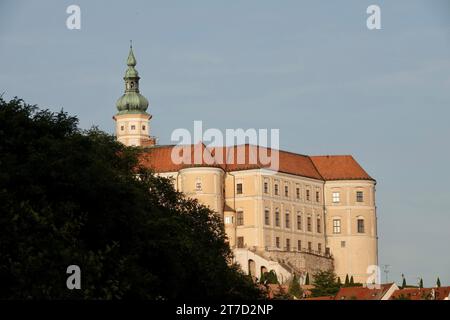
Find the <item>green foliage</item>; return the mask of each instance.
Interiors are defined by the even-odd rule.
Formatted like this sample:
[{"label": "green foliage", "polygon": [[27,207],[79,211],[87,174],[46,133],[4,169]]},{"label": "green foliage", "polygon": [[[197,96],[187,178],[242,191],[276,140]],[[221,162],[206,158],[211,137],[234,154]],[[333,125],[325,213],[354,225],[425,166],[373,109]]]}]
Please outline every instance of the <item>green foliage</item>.
[{"label": "green foliage", "polygon": [[354,285],[354,281],[353,274],[350,279],[349,286],[353,286]]},{"label": "green foliage", "polygon": [[[7,102],[0,98],[0,299],[175,299],[179,298],[200,299],[252,299],[260,297],[260,292],[249,277],[240,272],[235,264],[230,266],[232,254],[226,240],[224,228],[220,218],[209,209],[175,191],[170,180],[156,176],[151,172],[138,166],[138,148],[126,148],[111,136],[96,129],[85,131],[78,129],[78,120],[63,112],[55,113],[28,105],[18,98]],[[74,264],[81,267],[81,290],[68,290],[66,286],[66,268]]]},{"label": "green foliage", "polygon": [[309,285],[310,283],[309,273],[307,273],[306,276],[305,281],[305,285]]},{"label": "green foliage", "polygon": [[313,285],[316,287],[312,289],[312,297],[327,296],[334,296],[338,292],[340,287],[336,280],[336,275],[332,269],[327,271],[319,271],[314,274],[314,278]]},{"label": "green foliage", "polygon": [[265,284],[279,284],[278,280],[277,275],[274,270],[269,271],[271,272],[264,272],[261,277],[260,283]]},{"label": "green foliage", "polygon": [[342,287],[342,282],[340,277],[337,278],[337,284],[340,286],[338,287]]},{"label": "green foliage", "polygon": [[291,282],[289,286],[289,294],[298,299],[302,296],[303,292],[301,288],[299,280],[296,274],[294,274],[294,275]]},{"label": "green foliage", "polygon": [[436,284],[437,287],[441,287],[441,282],[438,276]]},{"label": "green foliage", "polygon": [[273,299],[276,300],[292,300],[293,298],[293,297],[289,292],[284,289],[282,285],[278,285],[278,292],[275,294],[274,295]]},{"label": "green foliage", "polygon": [[420,277],[419,288],[423,288],[423,279],[421,278]]}]

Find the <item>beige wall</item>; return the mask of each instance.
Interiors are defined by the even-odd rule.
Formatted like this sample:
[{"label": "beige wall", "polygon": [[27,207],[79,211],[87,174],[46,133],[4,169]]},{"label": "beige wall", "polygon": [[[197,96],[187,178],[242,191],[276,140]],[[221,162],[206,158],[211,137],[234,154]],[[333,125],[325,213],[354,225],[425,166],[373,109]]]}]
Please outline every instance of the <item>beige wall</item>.
[{"label": "beige wall", "polygon": [[[267,175],[265,171],[257,169],[225,173],[221,168],[188,168],[176,173],[166,173],[161,175],[173,177],[176,186],[190,197],[196,198],[214,210],[224,219],[226,232],[232,248],[237,248],[237,238],[244,237],[244,247],[260,250],[286,250],[286,240],[290,239],[290,251],[297,251],[299,239],[303,251],[307,251],[310,243],[313,253],[317,253],[320,245],[322,254],[329,248],[334,260],[336,274],[343,280],[347,274],[354,277],[355,282],[365,282],[367,277],[366,270],[369,265],[377,265],[377,241],[375,195],[375,183],[371,181],[323,181],[281,173]],[[336,218],[340,220],[340,233],[333,233],[333,222]],[[357,219],[364,219],[364,233],[358,233],[357,226]],[[237,214],[240,210],[243,214],[243,225],[237,225]],[[362,191],[363,202],[356,202],[356,191]],[[275,214],[278,208],[280,226],[275,226]],[[333,202],[333,192],[339,192],[339,202]],[[265,220],[265,209],[269,209],[269,225]],[[297,215],[301,215],[301,228],[297,229]],[[242,184],[242,194],[237,194],[237,184]],[[289,212],[290,226],[286,226],[286,212]],[[308,230],[307,217],[311,217],[311,231]],[[279,237],[280,248],[276,247],[276,237]],[[288,186],[288,196],[285,195],[284,186]],[[321,225],[319,233],[317,227],[318,218]],[[311,190],[309,200],[307,198],[307,190]],[[275,185],[278,185],[278,196],[275,192]],[[201,183],[201,190],[196,189],[199,182]],[[263,184],[267,182],[267,193]],[[320,197],[316,202],[316,191]],[[300,188],[298,198],[296,188]],[[345,246],[340,245],[345,241]]]},{"label": "beige wall", "polygon": [[[225,191],[227,208],[235,208],[236,212],[243,211],[244,225],[237,225],[237,214],[231,210],[225,212],[225,216],[233,216],[233,224],[226,224],[227,233],[235,239],[230,244],[235,247],[237,237],[244,237],[244,245],[248,247],[255,247],[260,250],[287,250],[287,238],[290,242],[289,246],[291,251],[297,250],[299,239],[303,249],[307,250],[310,241],[312,251],[317,252],[321,244],[321,252],[325,253],[325,227],[323,207],[323,181],[311,179],[280,173],[273,175],[267,175],[261,170],[234,171],[227,175],[227,181]],[[242,183],[242,194],[236,194],[236,187],[238,183]],[[301,229],[297,229],[297,214],[302,218]],[[311,231],[307,231],[307,217],[311,217]],[[269,214],[269,224],[266,224],[265,213],[266,208]],[[279,226],[276,225],[276,214],[277,210],[279,214]],[[306,199],[306,190],[310,190],[310,200]],[[286,223],[286,214],[289,214],[289,227]],[[296,187],[300,188],[299,199],[296,192]],[[320,232],[318,232],[317,226],[318,218],[320,223]],[[285,195],[285,186],[288,186],[288,196]],[[278,196],[275,192],[275,185],[278,185]],[[319,194],[319,201],[316,201],[316,190]],[[277,236],[279,240],[279,249],[276,245]],[[267,194],[265,190],[264,183],[267,183]]]},{"label": "beige wall", "polygon": [[150,115],[142,114],[124,114],[122,115],[116,115],[112,118],[116,121],[116,127],[115,129],[117,140],[122,143],[128,146],[141,146],[143,142],[149,139],[149,134],[150,130],[149,125]]},{"label": "beige wall", "polygon": [[[325,184],[325,195],[326,215],[327,241],[335,260],[335,270],[338,276],[344,279],[346,275],[353,276],[356,282],[365,282],[368,276],[367,271],[368,265],[378,265],[377,252],[377,228],[375,198],[375,183],[372,181],[360,180],[362,181],[327,181]],[[364,220],[364,229],[362,233],[358,232],[358,219]],[[362,192],[363,198],[363,202],[357,202],[357,191]],[[335,227],[334,219],[340,221],[340,229]],[[334,198],[335,202],[333,202],[333,193],[335,193]]]}]

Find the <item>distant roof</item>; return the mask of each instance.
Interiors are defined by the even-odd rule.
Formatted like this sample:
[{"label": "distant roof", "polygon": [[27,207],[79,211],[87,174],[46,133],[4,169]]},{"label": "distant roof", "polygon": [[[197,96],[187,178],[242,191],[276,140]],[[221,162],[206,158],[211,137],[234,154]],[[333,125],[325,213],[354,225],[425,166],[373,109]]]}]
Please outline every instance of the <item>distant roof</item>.
[{"label": "distant roof", "polygon": [[[146,148],[139,158],[142,165],[151,168],[156,172],[176,172],[184,168],[199,167],[217,167],[222,169],[227,172],[256,169],[271,169],[271,164],[261,160],[260,154],[269,157],[278,151],[279,153],[279,162],[276,171],[284,173],[321,180],[345,180],[368,179],[373,180],[361,167],[352,156],[316,156],[312,157],[285,151],[272,149],[248,144],[228,147],[218,147],[208,148],[202,142],[194,145],[177,146],[173,145],[158,145]],[[200,150],[204,155],[195,160],[195,156]],[[240,150],[244,156],[242,159],[236,157]],[[171,159],[174,153],[179,159]],[[180,159],[185,159],[184,164]]]},{"label": "distant roof", "polygon": [[408,288],[400,289],[395,291],[390,298],[392,300],[396,299],[403,298],[411,300],[419,300],[432,299],[432,295],[434,294],[434,300],[442,300],[450,296],[450,287],[440,287],[438,288]]},{"label": "distant roof", "polygon": [[313,297],[302,299],[303,300],[334,300],[334,297],[332,296],[322,296],[320,297]]},{"label": "distant roof", "polygon": [[392,287],[393,283],[389,283],[387,284],[381,284],[379,289],[373,288],[373,289],[366,287],[347,287],[341,288],[335,296],[335,300],[381,300],[381,299],[391,287]]}]

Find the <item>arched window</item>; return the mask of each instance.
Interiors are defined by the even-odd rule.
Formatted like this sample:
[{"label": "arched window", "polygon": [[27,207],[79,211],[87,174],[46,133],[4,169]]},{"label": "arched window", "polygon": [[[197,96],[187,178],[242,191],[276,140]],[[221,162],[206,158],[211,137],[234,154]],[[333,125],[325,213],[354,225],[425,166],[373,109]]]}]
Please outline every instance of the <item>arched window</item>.
[{"label": "arched window", "polygon": [[357,220],[357,233],[365,233],[365,228],[364,219],[359,217]]}]

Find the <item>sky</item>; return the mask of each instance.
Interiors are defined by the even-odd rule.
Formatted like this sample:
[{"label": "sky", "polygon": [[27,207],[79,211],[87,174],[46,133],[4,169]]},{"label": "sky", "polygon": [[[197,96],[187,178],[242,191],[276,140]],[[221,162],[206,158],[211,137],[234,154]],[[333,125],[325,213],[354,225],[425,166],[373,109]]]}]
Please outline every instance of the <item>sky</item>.
[{"label": "sky", "polygon": [[[141,79],[140,92],[150,100],[151,134],[158,137],[161,144],[169,144],[172,131],[180,127],[193,131],[193,120],[202,120],[204,128],[255,128],[280,129],[280,149],[309,155],[328,154],[352,154],[377,182],[377,205],[380,266],[389,265],[388,280],[400,283],[402,273],[409,284],[417,284],[419,276],[423,278],[425,286],[433,286],[439,276],[443,284],[450,284],[450,1],[426,0],[368,1],[364,0],[320,1],[263,1],[259,0],[233,1],[33,1],[1,0],[0,5],[0,93],[7,100],[17,96],[32,104],[55,111],[63,109],[79,118],[80,126],[87,129],[94,125],[112,134],[116,100],[123,94],[123,78],[131,38]],[[381,30],[368,30],[366,7],[375,3],[381,7]],[[77,4],[81,10],[81,30],[71,30],[66,27],[67,6]]]}]

